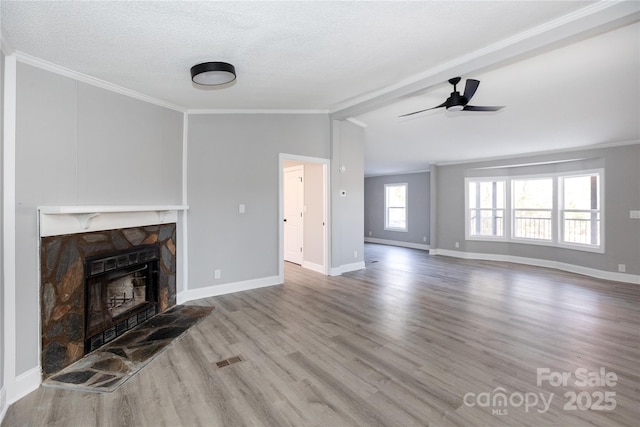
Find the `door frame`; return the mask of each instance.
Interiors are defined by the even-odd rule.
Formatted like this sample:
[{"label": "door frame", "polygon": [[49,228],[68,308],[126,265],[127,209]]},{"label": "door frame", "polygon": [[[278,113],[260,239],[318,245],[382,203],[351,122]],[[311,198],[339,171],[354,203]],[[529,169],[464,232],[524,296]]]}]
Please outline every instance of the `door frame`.
[{"label": "door frame", "polygon": [[284,165],[285,161],[293,161],[305,163],[319,164],[323,166],[323,215],[325,220],[325,224],[323,232],[323,274],[330,275],[330,268],[329,261],[331,258],[331,247],[329,238],[331,230],[330,203],[329,191],[330,187],[330,160],[328,159],[305,156],[283,153],[279,153],[278,172],[279,181],[278,190],[278,231],[279,235],[278,244],[278,274],[280,282],[284,282],[284,198]]}]

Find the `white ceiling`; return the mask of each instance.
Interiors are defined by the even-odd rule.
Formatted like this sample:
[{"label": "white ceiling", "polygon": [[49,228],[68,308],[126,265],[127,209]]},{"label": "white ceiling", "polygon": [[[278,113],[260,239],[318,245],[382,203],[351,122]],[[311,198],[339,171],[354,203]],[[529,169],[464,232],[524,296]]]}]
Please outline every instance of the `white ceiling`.
[{"label": "white ceiling", "polygon": [[[46,61],[187,110],[283,110],[328,111],[338,118],[353,118],[366,125],[366,171],[368,175],[428,169],[428,164],[640,139],[640,51],[639,2],[523,1],[322,2],[308,1],[279,2],[149,1],[134,2],[76,1],[31,2],[1,0],[0,7],[3,38],[25,62]],[[472,105],[507,105],[506,109],[497,113],[446,113],[442,109],[399,120],[397,115],[441,104],[452,89],[445,81],[457,75],[482,81]],[[203,90],[190,83],[189,68],[204,61],[226,61],[235,65],[238,75],[236,82],[224,88]]]}]

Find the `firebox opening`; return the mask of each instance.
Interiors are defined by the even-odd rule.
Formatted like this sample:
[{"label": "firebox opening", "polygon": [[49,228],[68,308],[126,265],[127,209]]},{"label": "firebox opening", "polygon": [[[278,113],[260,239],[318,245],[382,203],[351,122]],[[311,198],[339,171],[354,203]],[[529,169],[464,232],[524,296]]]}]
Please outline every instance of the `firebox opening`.
[{"label": "firebox opening", "polygon": [[158,273],[158,245],[136,247],[135,249],[104,256],[86,258],[85,266],[85,354],[90,352],[109,342],[153,316],[157,313]]}]

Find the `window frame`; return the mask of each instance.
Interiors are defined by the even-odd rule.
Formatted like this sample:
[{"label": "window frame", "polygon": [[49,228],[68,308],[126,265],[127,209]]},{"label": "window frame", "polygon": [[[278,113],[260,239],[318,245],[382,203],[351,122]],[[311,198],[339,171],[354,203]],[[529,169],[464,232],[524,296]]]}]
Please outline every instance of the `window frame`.
[{"label": "window frame", "polygon": [[[558,242],[556,246],[571,249],[601,253],[605,253],[605,211],[604,207],[605,193],[605,182],[604,169],[594,169],[562,174],[558,177],[558,183],[557,187],[558,191],[558,216],[557,220],[558,236]],[[564,210],[564,179],[585,176],[592,176],[597,174],[599,178],[598,188],[599,204],[598,209],[591,209],[590,212],[597,212],[599,215],[599,246],[564,241],[564,212],[573,210]],[[585,210],[577,210],[580,211],[587,211]]]},{"label": "window frame", "polygon": [[[599,253],[605,253],[605,168],[598,168],[565,172],[482,177],[466,177],[464,194],[465,222],[465,239],[471,241],[514,243],[552,247]],[[592,245],[579,243],[565,242],[563,218],[566,211],[563,207],[564,190],[563,185],[564,179],[566,178],[599,175],[598,191],[599,201],[598,209],[590,210],[599,214],[599,245]],[[513,199],[514,194],[513,187],[513,181],[531,179],[546,179],[552,179],[552,185],[551,240],[521,237],[515,237],[514,222],[515,209]],[[505,182],[505,201],[503,225],[503,236],[477,235],[471,234],[471,212],[469,196],[469,185],[474,182]]]},{"label": "window frame", "polygon": [[[507,189],[508,181],[505,177],[479,177],[477,178],[465,178],[465,236],[466,240],[491,241],[499,241],[506,242],[508,237],[506,231],[509,225],[508,211],[507,207],[510,202],[510,193]],[[469,182],[502,182],[503,186],[504,194],[503,193],[504,204],[503,208],[490,208],[495,211],[499,210],[503,210],[503,226],[502,235],[481,235],[471,234],[470,226],[471,216],[471,209],[469,206]],[[483,210],[482,208],[476,207],[475,210]]]},{"label": "window frame", "polygon": [[[384,229],[385,231],[408,232],[408,216],[409,194],[408,183],[404,182],[405,183],[384,183]],[[405,203],[404,207],[405,213],[405,227],[395,227],[389,226],[389,208],[399,208],[397,207],[392,207],[388,206],[388,187],[401,187],[402,185],[405,189]]]}]

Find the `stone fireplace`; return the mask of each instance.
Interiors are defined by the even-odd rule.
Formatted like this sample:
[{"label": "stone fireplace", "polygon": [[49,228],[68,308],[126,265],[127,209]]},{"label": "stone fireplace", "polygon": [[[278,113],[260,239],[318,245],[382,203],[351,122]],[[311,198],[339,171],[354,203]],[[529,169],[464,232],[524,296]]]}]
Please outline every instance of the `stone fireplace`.
[{"label": "stone fireplace", "polygon": [[159,224],[41,237],[40,246],[41,271],[40,290],[41,312],[41,364],[44,378],[48,377],[154,315],[164,311],[176,304],[176,223]]}]

